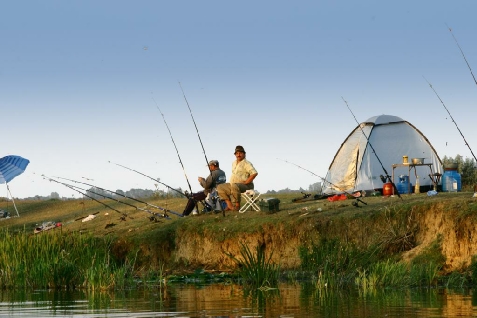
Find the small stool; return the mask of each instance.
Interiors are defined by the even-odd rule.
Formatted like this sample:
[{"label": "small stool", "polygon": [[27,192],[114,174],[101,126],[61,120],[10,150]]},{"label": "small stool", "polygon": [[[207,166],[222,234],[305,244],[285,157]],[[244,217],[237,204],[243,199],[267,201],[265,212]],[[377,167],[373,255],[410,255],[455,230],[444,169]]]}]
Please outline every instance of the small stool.
[{"label": "small stool", "polygon": [[241,194],[242,198],[246,200],[246,203],[240,208],[239,213],[243,213],[249,209],[249,208],[254,210],[256,211],[260,211],[260,207],[255,203],[258,199],[260,197],[260,193],[258,191],[252,190],[246,190],[245,192]]}]

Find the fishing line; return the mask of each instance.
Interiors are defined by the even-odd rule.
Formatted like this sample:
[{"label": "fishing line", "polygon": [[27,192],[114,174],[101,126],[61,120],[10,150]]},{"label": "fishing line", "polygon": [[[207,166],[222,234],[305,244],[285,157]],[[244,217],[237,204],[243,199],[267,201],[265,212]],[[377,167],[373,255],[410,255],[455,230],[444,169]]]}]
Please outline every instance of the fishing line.
[{"label": "fishing line", "polygon": [[346,100],[342,97],[341,97],[357,123],[362,133],[365,137],[374,154],[375,155],[383,170],[387,180],[391,183],[395,191],[395,192],[402,201],[402,197],[401,197],[397,188],[395,184],[384,167],[384,166],[378,156],[374,148],[370,142],[368,137],[362,128],[361,125],[356,118],[356,117],[350,108]]},{"label": "fishing line", "polygon": [[96,192],[90,189],[85,189],[77,186],[71,185],[71,187],[83,190],[92,194],[94,194],[102,197],[106,199],[110,199],[115,201],[118,203],[126,205],[136,209],[137,210],[139,210],[147,212],[151,214],[155,217],[168,218],[166,215],[162,215],[143,208],[141,208],[127,202],[121,201],[119,199],[109,196],[103,194],[98,192]]},{"label": "fishing line", "polygon": [[121,214],[122,215],[120,219],[124,221],[127,216],[128,215],[110,206],[105,203],[98,200],[93,197],[86,194],[87,193],[82,192],[70,185],[53,179],[48,177],[44,175],[41,175],[43,178],[63,185],[85,196],[103,205],[108,208]]},{"label": "fishing line", "polygon": [[148,178],[165,186],[171,190],[172,190],[188,198],[188,196],[184,193],[156,179],[143,173],[133,169],[120,164],[109,161],[108,162],[116,165],[126,169],[137,173]]},{"label": "fishing line", "polygon": [[167,123],[165,119],[165,117],[154,98],[152,96],[153,101],[155,102],[156,106],[163,118],[163,120],[169,132],[171,139],[173,143],[181,165],[189,188],[190,192],[193,193],[191,186],[191,185],[188,178],[178,150],[176,144],[174,140],[171,132]]},{"label": "fishing line", "polygon": [[[193,122],[196,130],[197,131],[197,135],[199,139],[205,158],[207,166],[209,166],[208,164],[209,162],[207,158],[206,154],[201,138],[195,121],[190,107],[187,99],[181,84],[182,83],[178,82],[180,87],[183,94],[183,96],[187,105]],[[209,170],[212,174],[212,172],[209,167]]]},{"label": "fishing line", "polygon": [[350,193],[344,190],[340,187],[334,184],[322,177],[309,170],[302,167],[297,164],[290,162],[286,160],[277,158],[277,159],[293,165],[301,169],[306,171],[319,178],[324,182],[325,182],[349,195],[353,197],[358,201],[366,205],[367,205],[367,203],[356,197],[355,197]]},{"label": "fishing line", "polygon": [[[182,217],[182,215],[176,212],[149,203],[129,196],[124,195],[124,194],[103,188],[87,183],[57,176],[56,178],[65,180],[70,181],[76,183],[87,185],[100,190],[109,192],[109,193],[117,195],[122,197],[128,199],[153,207],[165,212],[169,212],[179,216]],[[168,218],[168,216],[164,214],[161,214],[153,212],[148,210],[143,210],[156,216],[158,216],[164,218]],[[119,201],[117,202],[124,203],[123,201]],[[108,197],[108,198],[113,199],[115,198]],[[141,209],[135,206],[133,206],[139,209]]]},{"label": "fishing line", "polygon": [[452,36],[464,59],[471,74],[476,85],[477,85],[477,81],[469,64],[464,53],[457,40],[453,33],[451,28],[446,24]]},{"label": "fishing line", "polygon": [[423,76],[423,77],[429,85],[430,87],[434,92],[449,115],[452,121],[455,125],[457,129],[462,137],[465,143],[465,144],[469,149],[472,155],[476,161],[477,163],[477,159],[465,138],[463,134],[459,128],[457,124],[452,116],[449,111],[445,104],[429,81]]}]

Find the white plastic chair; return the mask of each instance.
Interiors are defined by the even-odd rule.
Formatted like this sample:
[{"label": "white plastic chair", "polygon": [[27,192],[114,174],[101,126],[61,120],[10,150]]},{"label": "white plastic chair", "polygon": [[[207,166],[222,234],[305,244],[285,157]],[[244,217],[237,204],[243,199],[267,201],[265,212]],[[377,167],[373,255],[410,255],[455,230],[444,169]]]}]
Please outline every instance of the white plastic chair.
[{"label": "white plastic chair", "polygon": [[257,191],[253,190],[247,190],[243,193],[241,193],[242,198],[247,202],[240,208],[239,212],[242,213],[246,212],[249,208],[254,210],[256,211],[260,211],[260,208],[256,203],[261,194]]}]

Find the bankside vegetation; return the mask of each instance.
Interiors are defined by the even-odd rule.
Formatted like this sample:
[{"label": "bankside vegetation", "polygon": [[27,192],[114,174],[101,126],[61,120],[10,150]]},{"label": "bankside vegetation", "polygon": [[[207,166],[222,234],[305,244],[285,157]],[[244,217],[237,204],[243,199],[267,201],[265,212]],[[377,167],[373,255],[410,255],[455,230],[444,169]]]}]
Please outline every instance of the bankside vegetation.
[{"label": "bankside vegetation", "polygon": [[[317,290],[354,286],[365,292],[384,287],[392,288],[434,286],[461,287],[474,285],[477,281],[477,258],[455,258],[463,244],[472,244],[473,226],[477,218],[477,202],[469,185],[463,187],[463,192],[449,193],[440,192],[433,197],[424,193],[389,197],[377,196],[360,198],[366,205],[350,197],[344,201],[312,200],[295,201],[297,194],[273,194],[280,202],[279,211],[267,211],[227,212],[225,216],[213,212],[184,218],[169,213],[169,218],[153,217],[148,213],[113,200],[103,199],[114,211],[88,198],[73,200],[15,200],[20,216],[0,219],[0,286],[5,289],[26,289],[49,288],[101,290],[137,288],[157,288],[174,282],[203,283],[222,281],[243,283],[254,288],[272,288],[282,281],[296,281],[312,283]],[[183,210],[187,200],[180,198],[152,198],[146,199],[149,203],[178,212]],[[61,223],[59,227],[35,234],[33,230],[46,221]],[[12,211],[11,201],[0,201],[0,209]],[[94,216],[90,221],[82,222],[89,216]],[[465,250],[473,251],[474,247],[470,245]],[[448,240],[457,234],[456,240]]]}]

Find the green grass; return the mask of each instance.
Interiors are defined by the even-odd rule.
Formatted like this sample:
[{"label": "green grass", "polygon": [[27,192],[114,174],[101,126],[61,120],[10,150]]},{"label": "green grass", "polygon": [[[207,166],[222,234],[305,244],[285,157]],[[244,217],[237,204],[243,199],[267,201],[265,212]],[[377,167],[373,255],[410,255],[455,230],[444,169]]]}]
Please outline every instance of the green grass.
[{"label": "green grass", "polygon": [[49,233],[45,235],[30,235],[26,233],[17,233],[13,235],[7,230],[1,230],[0,235],[0,287],[8,289],[25,288],[35,289],[39,288],[70,289],[75,288],[98,289],[121,288],[125,285],[123,279],[128,276],[127,270],[133,267],[121,266],[111,258],[110,248],[111,242],[109,238],[98,239],[90,235],[76,234],[65,234],[58,231]]},{"label": "green grass", "polygon": [[[36,254],[51,255],[40,262],[22,262],[17,250],[2,248],[11,252],[1,268],[0,285],[6,288],[13,286],[63,288],[67,286],[98,289],[119,288],[136,284],[138,280],[151,287],[165,280],[172,274],[194,274],[196,270],[206,266],[183,259],[179,263],[174,257],[180,237],[185,233],[192,233],[217,246],[239,242],[245,237],[255,237],[258,243],[249,246],[262,246],[264,239],[288,239],[299,238],[300,252],[290,256],[301,260],[300,266],[286,271],[280,264],[280,277],[292,277],[296,279],[312,279],[317,287],[339,287],[361,278],[361,284],[394,286],[405,283],[405,277],[419,286],[429,286],[439,281],[439,273],[445,260],[438,241],[413,259],[401,283],[397,279],[403,269],[398,261],[400,255],[419,244],[416,238],[419,218],[435,206],[441,205],[457,220],[463,223],[475,219],[476,204],[469,193],[441,193],[434,197],[419,195],[402,195],[403,199],[383,197],[362,198],[368,204],[355,207],[352,200],[332,202],[321,200],[292,203],[301,194],[262,194],[263,198],[274,197],[280,199],[280,211],[273,213],[249,211],[245,213],[207,214],[182,218],[170,213],[170,219],[150,220],[150,214],[111,200],[103,201],[122,212],[117,213],[92,200],[59,200],[35,201],[15,200],[21,217],[0,220],[5,237],[19,246],[38,245]],[[266,282],[261,278],[268,267],[279,266],[272,262],[272,243],[265,250],[243,249],[233,257],[248,261],[228,271],[249,267],[249,281]],[[153,198],[147,202],[181,213],[186,203],[184,198],[163,199]],[[34,227],[45,221],[61,222],[63,226],[47,232],[33,235]],[[0,201],[0,209],[8,206],[11,215],[15,215],[11,202]],[[459,285],[462,281],[454,273],[447,283]],[[81,223],[81,218],[96,212],[96,219]],[[34,259],[34,253],[27,249],[25,257]],[[235,246],[223,252],[240,250]],[[123,220],[119,217],[123,214],[128,216]],[[216,269],[210,263],[207,269]],[[135,201],[127,201],[137,206]],[[82,251],[76,254],[72,250]]]}]

